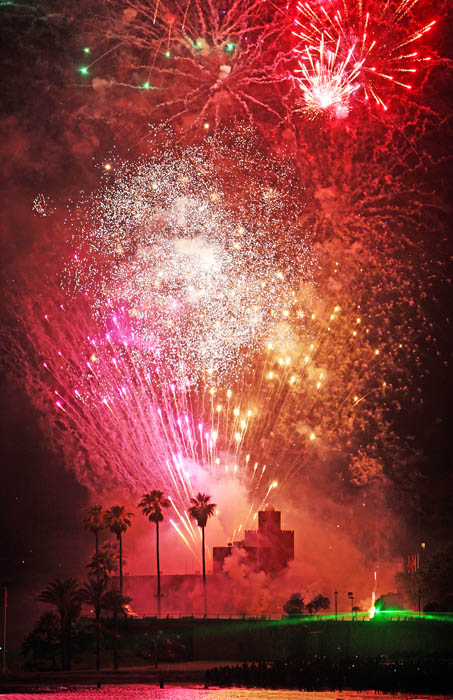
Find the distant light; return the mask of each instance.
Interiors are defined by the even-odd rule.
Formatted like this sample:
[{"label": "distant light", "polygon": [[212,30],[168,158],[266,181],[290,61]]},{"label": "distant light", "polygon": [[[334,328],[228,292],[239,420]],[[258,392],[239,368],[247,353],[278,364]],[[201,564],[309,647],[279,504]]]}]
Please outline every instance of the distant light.
[{"label": "distant light", "polygon": [[165,57],[169,58],[171,57],[171,53],[168,49],[165,53]]},{"label": "distant light", "polygon": [[85,47],[84,46],[83,51],[85,54],[89,54],[91,53],[91,49],[89,47]]},{"label": "distant light", "polygon": [[84,66],[80,68],[79,71],[80,72],[83,74],[87,74],[89,73],[88,68],[87,66]]},{"label": "distant light", "polygon": [[206,121],[203,125],[203,127],[206,131],[207,130],[210,128],[210,124],[207,122]]},{"label": "distant light", "polygon": [[109,163],[105,163],[104,165],[104,169],[108,171],[110,171],[112,167],[113,166]]},{"label": "distant light", "polygon": [[225,48],[225,52],[232,52],[236,46],[236,45],[233,41],[229,41],[226,45]]}]

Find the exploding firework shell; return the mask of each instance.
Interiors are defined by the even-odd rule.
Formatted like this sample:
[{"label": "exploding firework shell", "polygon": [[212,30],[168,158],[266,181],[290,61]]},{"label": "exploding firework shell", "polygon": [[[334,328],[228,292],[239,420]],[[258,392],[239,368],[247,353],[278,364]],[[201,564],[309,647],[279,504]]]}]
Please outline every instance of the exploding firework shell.
[{"label": "exploding firework shell", "polygon": [[91,293],[94,307],[113,336],[120,336],[139,352],[146,352],[165,364],[166,376],[196,382],[206,369],[221,376],[235,365],[240,373],[241,358],[279,335],[282,321],[295,316],[312,302],[300,289],[312,274],[314,259],[305,235],[296,224],[302,204],[298,199],[302,193],[282,177],[284,169],[270,178],[258,171],[248,171],[252,166],[266,170],[266,160],[241,160],[241,151],[236,151],[238,165],[229,171],[233,156],[225,149],[226,162],[218,148],[211,156],[205,147],[184,149],[176,154],[169,150],[134,164],[116,164],[113,181],[83,206],[85,220],[77,223],[73,242],[74,250],[67,268],[67,285],[74,290]]},{"label": "exploding firework shell", "polygon": [[279,123],[289,115],[284,103],[291,88],[286,67],[291,55],[289,36],[290,20],[285,4],[263,2],[259,0],[230,0],[221,4],[203,0],[173,1],[126,0],[126,7],[109,9],[103,23],[95,22],[94,27],[104,26],[111,45],[93,35],[92,40],[100,46],[93,54],[93,60],[86,68],[94,74],[99,88],[120,86],[138,90],[144,99],[143,107],[154,122],[167,121],[184,129],[184,139],[216,132],[220,126],[231,125],[232,120],[244,120],[256,126],[259,122],[268,131],[270,123]]},{"label": "exploding firework shell", "polygon": [[307,110],[313,112],[330,111],[341,117],[348,113],[352,96],[361,96],[366,102],[371,98],[376,105],[387,111],[387,105],[382,95],[388,94],[389,84],[407,89],[412,89],[411,79],[421,61],[430,61],[430,56],[421,56],[419,51],[413,49],[413,44],[434,26],[435,19],[422,26],[416,25],[412,11],[418,0],[399,0],[395,2],[356,2],[352,0],[340,0],[336,2],[322,3],[315,7],[312,1],[298,2],[293,35],[299,39],[299,43],[293,50],[298,59],[299,66],[296,70],[297,81],[302,91]]}]

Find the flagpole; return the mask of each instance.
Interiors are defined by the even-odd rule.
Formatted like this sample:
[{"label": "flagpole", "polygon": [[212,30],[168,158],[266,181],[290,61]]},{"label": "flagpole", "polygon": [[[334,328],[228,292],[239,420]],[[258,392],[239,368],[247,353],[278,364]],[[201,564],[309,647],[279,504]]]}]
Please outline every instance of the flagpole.
[{"label": "flagpole", "polygon": [[4,589],[4,603],[3,626],[3,656],[2,669],[4,673],[6,670],[6,645],[7,623],[7,587],[5,584]]}]

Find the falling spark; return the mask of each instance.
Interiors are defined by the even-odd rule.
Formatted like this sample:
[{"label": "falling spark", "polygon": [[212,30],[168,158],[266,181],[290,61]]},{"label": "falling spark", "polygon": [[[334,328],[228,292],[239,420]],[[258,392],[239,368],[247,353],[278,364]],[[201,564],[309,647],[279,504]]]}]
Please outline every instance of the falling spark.
[{"label": "falling spark", "polygon": [[388,105],[383,99],[388,92],[389,84],[409,90],[414,86],[408,81],[414,76],[420,63],[429,60],[431,56],[422,55],[411,46],[432,29],[437,21],[433,20],[422,26],[416,24],[413,13],[418,0],[391,2],[340,0],[323,5],[316,11],[311,0],[300,0],[297,5],[297,16],[295,20],[293,34],[300,42],[292,49],[299,60],[299,75],[297,79],[303,94],[307,110],[317,111],[330,110],[340,117],[348,115],[352,95],[360,95],[365,102],[371,97],[375,105],[387,111]]}]

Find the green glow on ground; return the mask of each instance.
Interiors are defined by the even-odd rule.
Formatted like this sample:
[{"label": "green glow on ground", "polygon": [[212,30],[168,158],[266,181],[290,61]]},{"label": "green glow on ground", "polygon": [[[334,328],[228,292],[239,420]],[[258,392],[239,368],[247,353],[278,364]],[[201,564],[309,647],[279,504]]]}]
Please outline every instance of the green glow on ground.
[{"label": "green glow on ground", "polygon": [[381,622],[389,623],[397,621],[424,620],[428,621],[453,622],[453,613],[421,613],[411,610],[376,610],[374,618],[370,618],[370,613],[366,611],[354,613],[350,612],[340,612],[336,615],[331,613],[316,615],[299,616],[267,621],[270,623],[281,625],[289,625],[313,623],[321,623],[326,621],[347,622],[364,622],[362,621],[371,622],[378,620]]}]

